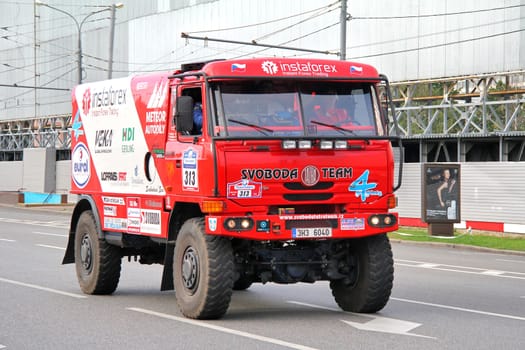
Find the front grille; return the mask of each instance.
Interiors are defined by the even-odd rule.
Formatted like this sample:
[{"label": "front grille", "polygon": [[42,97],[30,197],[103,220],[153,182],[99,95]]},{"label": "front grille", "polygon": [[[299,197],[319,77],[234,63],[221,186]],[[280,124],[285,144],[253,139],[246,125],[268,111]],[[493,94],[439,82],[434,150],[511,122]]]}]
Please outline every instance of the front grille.
[{"label": "front grille", "polygon": [[299,214],[312,214],[339,213],[339,209],[333,204],[320,204],[316,203],[315,205],[302,204],[281,206],[270,206],[268,213],[270,215],[284,215],[288,213]]},{"label": "front grille", "polygon": [[304,194],[285,194],[283,195],[284,199],[288,200],[289,201],[322,201],[331,199],[334,195],[331,193],[308,193]]},{"label": "front grille", "polygon": [[300,191],[309,190],[325,190],[330,188],[333,187],[334,183],[332,182],[320,182],[313,186],[306,186],[299,182],[288,182],[290,183],[285,183],[284,186],[286,189],[293,190],[302,190]]}]

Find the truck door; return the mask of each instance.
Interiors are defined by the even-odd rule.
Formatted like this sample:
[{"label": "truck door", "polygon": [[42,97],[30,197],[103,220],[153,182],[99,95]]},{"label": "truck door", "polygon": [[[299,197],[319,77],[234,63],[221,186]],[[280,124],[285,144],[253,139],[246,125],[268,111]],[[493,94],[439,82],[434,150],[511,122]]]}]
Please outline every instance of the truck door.
[{"label": "truck door", "polygon": [[[196,84],[183,84],[171,86],[171,114],[166,145],[166,171],[172,194],[177,195],[194,195],[200,192],[199,167],[199,161],[203,156],[202,135],[206,128],[205,123],[203,123],[204,115],[202,108],[202,91],[200,86]],[[177,131],[176,124],[177,120],[175,119],[177,96],[192,96],[194,107],[194,126],[191,131],[183,132]],[[197,120],[200,115],[200,124]]]}]

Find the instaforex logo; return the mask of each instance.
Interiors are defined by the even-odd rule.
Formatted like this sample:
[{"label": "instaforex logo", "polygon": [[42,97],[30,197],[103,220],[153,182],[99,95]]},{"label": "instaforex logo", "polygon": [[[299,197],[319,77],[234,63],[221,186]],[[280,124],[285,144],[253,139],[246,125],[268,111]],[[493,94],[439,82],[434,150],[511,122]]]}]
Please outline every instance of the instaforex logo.
[{"label": "instaforex logo", "polygon": [[88,115],[89,112],[91,107],[91,94],[90,89],[88,89],[84,92],[83,97],[82,104],[82,108],[84,115]]},{"label": "instaforex logo", "polygon": [[82,98],[82,110],[85,116],[98,117],[118,115],[119,107],[126,104],[127,87],[122,88],[109,86],[96,87],[92,86],[84,91]]},{"label": "instaforex logo", "polygon": [[266,73],[272,75],[276,74],[278,71],[278,67],[274,62],[270,61],[264,61],[261,66],[262,70]]},{"label": "instaforex logo", "polygon": [[116,89],[111,86],[107,87],[104,87],[100,90],[92,92],[91,103],[92,101],[91,107],[96,108],[107,107],[126,104],[126,88],[116,88]]},{"label": "instaforex logo", "polygon": [[336,65],[332,64],[315,63],[310,61],[302,62],[297,61],[295,62],[279,62],[278,64],[272,61],[264,61],[261,66],[262,70],[266,73],[270,75],[275,75],[280,71],[282,75],[307,76],[327,76],[334,73],[338,73]]}]

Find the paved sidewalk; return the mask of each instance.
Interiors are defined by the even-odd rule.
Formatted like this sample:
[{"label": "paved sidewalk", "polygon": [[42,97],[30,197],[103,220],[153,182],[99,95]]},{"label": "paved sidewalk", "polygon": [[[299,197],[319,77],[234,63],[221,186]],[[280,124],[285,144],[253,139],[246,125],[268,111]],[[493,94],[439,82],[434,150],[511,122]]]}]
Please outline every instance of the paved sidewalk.
[{"label": "paved sidewalk", "polygon": [[8,206],[31,209],[42,210],[57,212],[63,212],[70,213],[73,211],[74,205],[73,203],[63,204],[27,204],[19,203],[19,192],[4,192],[0,191],[0,206]]}]

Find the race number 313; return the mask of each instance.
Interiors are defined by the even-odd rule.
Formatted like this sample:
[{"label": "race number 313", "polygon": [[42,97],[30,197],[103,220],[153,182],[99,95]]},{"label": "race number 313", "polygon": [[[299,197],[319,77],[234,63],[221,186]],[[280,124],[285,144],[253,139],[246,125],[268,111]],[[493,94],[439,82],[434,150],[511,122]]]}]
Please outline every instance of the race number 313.
[{"label": "race number 313", "polygon": [[182,172],[182,184],[183,190],[192,191],[197,191],[199,186],[198,185],[198,161],[197,163],[198,155],[194,149],[190,148],[183,153]]}]

